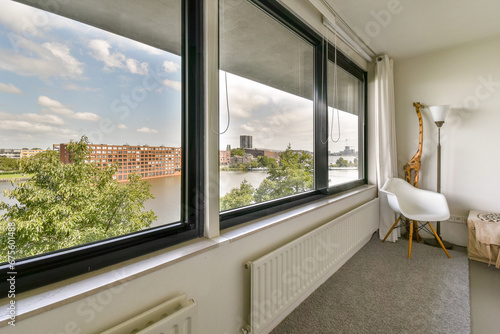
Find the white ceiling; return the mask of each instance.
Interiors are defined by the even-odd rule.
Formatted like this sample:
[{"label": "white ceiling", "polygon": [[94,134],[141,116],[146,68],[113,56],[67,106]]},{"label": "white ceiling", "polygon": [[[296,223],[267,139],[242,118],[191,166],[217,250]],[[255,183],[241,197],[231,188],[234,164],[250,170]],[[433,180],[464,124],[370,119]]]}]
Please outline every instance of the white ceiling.
[{"label": "white ceiling", "polygon": [[345,22],[353,30],[364,40],[366,45],[377,54],[385,53],[396,59],[404,58],[456,45],[485,39],[500,35],[500,0],[323,0],[330,5]]}]

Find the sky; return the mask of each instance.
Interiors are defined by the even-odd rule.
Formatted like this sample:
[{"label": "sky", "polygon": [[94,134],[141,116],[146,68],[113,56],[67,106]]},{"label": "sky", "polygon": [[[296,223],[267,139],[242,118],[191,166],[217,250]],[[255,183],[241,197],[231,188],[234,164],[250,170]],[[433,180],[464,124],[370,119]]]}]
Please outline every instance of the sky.
[{"label": "sky", "polygon": [[[181,147],[181,57],[87,25],[8,0],[0,0],[0,125],[0,148],[52,148],[53,144],[77,140],[85,134],[93,144],[169,146]],[[227,144],[239,148],[239,135],[252,135],[254,147],[283,151],[289,143],[295,149],[313,151],[313,101],[231,74],[220,71],[220,129],[211,129],[220,134],[220,149],[226,149]],[[346,145],[357,146],[357,117],[340,111],[340,136],[337,122],[332,128],[329,138],[329,150],[333,152],[343,150]],[[329,114],[330,120],[334,110],[330,108]]]},{"label": "sky", "polygon": [[[289,143],[293,149],[312,151],[314,146],[314,118],[313,101],[258,83],[236,75],[220,71],[219,83],[220,119],[219,117],[220,149],[225,150],[228,144],[233,148],[240,147],[240,135],[252,135],[254,148],[264,148],[276,150],[285,150]],[[358,139],[358,116],[329,107],[328,115],[329,123],[328,144],[330,152],[336,152],[344,150],[345,146],[355,146],[357,151]]]},{"label": "sky", "polygon": [[181,143],[181,57],[90,26],[11,1],[0,0],[0,118],[0,148],[49,147],[56,143],[66,143],[86,135],[92,143],[144,145],[161,145],[179,147]]}]

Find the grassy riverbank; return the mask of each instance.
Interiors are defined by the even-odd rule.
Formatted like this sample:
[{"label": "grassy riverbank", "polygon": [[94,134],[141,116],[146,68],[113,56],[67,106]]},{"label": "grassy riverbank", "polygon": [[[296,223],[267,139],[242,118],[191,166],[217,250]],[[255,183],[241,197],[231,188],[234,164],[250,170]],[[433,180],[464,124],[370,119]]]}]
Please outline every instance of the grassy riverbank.
[{"label": "grassy riverbank", "polygon": [[26,174],[18,173],[14,173],[12,174],[0,174],[0,181],[8,181],[13,179],[17,179],[21,178],[22,179],[26,179],[30,178],[33,174]]}]

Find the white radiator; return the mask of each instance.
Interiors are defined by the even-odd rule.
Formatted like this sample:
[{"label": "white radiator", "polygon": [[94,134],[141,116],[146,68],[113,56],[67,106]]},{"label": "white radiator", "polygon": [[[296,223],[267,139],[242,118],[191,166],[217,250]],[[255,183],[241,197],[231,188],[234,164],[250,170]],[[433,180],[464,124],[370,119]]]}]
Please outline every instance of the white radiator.
[{"label": "white radiator", "polygon": [[367,243],[372,235],[378,228],[379,206],[377,198],[337,218],[266,255],[248,264],[251,270],[251,317],[249,330],[253,334],[268,333],[319,286],[323,283],[353,255]]},{"label": "white radiator", "polygon": [[192,300],[187,300],[185,293],[159,305],[135,317],[104,332],[101,334],[197,334],[197,304]]}]

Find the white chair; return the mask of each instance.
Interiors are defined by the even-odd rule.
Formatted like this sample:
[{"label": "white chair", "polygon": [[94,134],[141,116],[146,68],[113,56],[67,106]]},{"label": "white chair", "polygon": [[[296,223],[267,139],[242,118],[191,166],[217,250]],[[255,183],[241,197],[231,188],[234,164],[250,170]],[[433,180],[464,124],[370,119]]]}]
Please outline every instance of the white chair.
[{"label": "white chair", "polygon": [[447,220],[450,216],[448,205],[445,196],[436,192],[416,188],[404,180],[397,178],[390,178],[384,185],[381,191],[387,194],[389,206],[400,215],[383,240],[384,242],[396,226],[401,219],[403,217],[410,221],[408,258],[411,258],[411,254],[413,231],[413,223],[418,224],[419,221],[428,225],[446,254],[450,259],[450,256],[436,232],[429,222],[442,221]]}]

